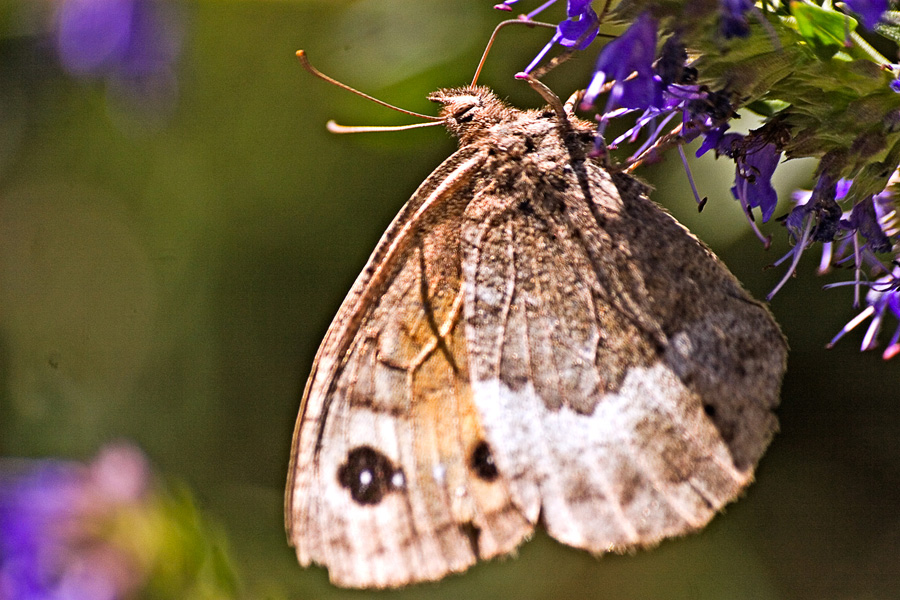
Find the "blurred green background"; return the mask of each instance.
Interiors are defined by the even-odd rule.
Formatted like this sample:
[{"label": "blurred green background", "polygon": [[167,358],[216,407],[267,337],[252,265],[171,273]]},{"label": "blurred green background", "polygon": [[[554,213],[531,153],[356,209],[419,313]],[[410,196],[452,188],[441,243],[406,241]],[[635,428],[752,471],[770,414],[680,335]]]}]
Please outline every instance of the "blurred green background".
[{"label": "blurred green background", "polygon": [[[854,315],[849,288],[821,291],[823,282],[850,278],[847,272],[817,279],[813,252],[771,305],[792,346],[780,415],[783,424],[749,492],[700,534],[631,556],[593,557],[557,544],[540,533],[514,559],[481,564],[464,575],[394,593],[350,592],[330,587],[324,569],[300,569],[282,531],[282,496],[294,420],[314,352],[337,307],[388,223],[417,185],[455,146],[441,129],[340,137],[325,132],[330,117],[344,124],[385,124],[411,121],[312,78],[300,68],[293,53],[303,47],[321,70],[388,101],[413,110],[435,112],[424,98],[431,89],[468,83],[491,29],[504,15],[491,9],[492,1],[391,0],[167,3],[177,49],[165,87],[124,91],[107,77],[74,73],[61,67],[53,43],[53,2],[4,0],[0,9],[0,455],[89,459],[105,442],[128,438],[145,450],[160,474],[189,488],[204,516],[224,531],[245,598],[457,597],[658,599],[898,598],[900,591],[900,360],[884,363],[877,352],[859,354],[860,330],[827,352],[824,344]],[[788,249],[785,230],[775,222],[765,226],[776,242],[768,252],[752,236],[729,192],[734,166],[724,161],[698,160],[693,168],[708,207],[699,215],[676,155],[640,174],[657,187],[655,198],[711,245],[758,298],[768,293],[784,271],[764,269]],[[503,32],[481,79],[519,107],[538,106],[539,97],[511,76],[527,64],[549,37],[546,31],[522,28]],[[586,82],[596,49],[552,72],[546,80],[563,98]],[[781,167],[782,215],[791,187],[810,184],[809,163]]]}]

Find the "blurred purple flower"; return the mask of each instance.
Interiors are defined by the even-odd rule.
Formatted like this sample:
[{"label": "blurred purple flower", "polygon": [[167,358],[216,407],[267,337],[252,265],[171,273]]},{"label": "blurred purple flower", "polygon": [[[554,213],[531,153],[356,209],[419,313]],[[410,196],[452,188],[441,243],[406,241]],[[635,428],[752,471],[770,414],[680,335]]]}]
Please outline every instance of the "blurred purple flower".
[{"label": "blurred purple flower", "polygon": [[654,73],[653,64],[656,53],[657,27],[656,21],[647,13],[642,13],[629,28],[618,38],[606,44],[600,54],[595,69],[595,73],[586,91],[581,107],[585,110],[591,107],[607,81],[615,81],[603,113],[608,113],[615,108],[640,109],[663,106],[661,85]]},{"label": "blurred purple flower", "polygon": [[747,19],[746,13],[753,8],[753,4],[752,0],[719,0],[720,8],[720,31],[725,38],[742,37],[747,37],[750,33],[749,23]]},{"label": "blurred purple flower", "polygon": [[181,49],[181,32],[171,4],[158,0],[61,0],[56,15],[56,47],[60,62],[65,70],[76,77],[105,80],[114,92],[135,103],[155,108],[155,104],[169,103],[174,96],[174,67]]},{"label": "blurred purple flower", "polygon": [[113,600],[125,597],[137,589],[146,577],[132,551],[117,546],[104,536],[112,527],[117,515],[140,504],[147,488],[148,468],[143,455],[132,446],[121,445],[105,448],[89,466],[59,461],[44,461],[30,468],[0,472],[0,598],[23,600],[66,599],[79,600]]},{"label": "blurred purple flower", "polygon": [[888,10],[889,6],[888,0],[844,0],[848,7],[855,13],[860,16],[863,24],[866,28],[871,30],[876,26],[884,12]]}]

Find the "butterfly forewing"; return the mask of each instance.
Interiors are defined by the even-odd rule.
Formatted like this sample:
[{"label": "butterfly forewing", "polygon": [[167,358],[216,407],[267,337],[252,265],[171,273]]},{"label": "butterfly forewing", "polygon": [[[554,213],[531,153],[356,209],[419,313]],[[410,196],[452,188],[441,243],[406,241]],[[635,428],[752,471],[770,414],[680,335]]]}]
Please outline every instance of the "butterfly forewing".
[{"label": "butterfly forewing", "polygon": [[510,502],[505,480],[497,478],[490,456],[478,458],[485,437],[472,399],[462,315],[463,291],[459,248],[462,216],[472,195],[470,173],[484,160],[478,153],[460,152],[449,159],[422,185],[386,233],[329,330],[307,388],[295,438],[287,498],[287,525],[302,564],[317,562],[328,566],[333,581],[353,587],[384,587],[437,578],[470,566],[477,559],[511,551],[533,527]]}]

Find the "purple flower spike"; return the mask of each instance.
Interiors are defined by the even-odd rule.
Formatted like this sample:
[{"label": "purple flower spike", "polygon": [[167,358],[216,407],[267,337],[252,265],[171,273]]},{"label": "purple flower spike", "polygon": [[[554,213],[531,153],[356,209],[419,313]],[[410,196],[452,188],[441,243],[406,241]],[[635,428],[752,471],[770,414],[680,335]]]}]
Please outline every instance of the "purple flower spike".
[{"label": "purple flower spike", "polygon": [[872,30],[880,20],[882,14],[889,9],[888,0],[845,0],[845,2],[852,11],[861,17],[861,21],[866,28]]},{"label": "purple flower spike", "polygon": [[750,33],[749,25],[746,14],[753,6],[752,0],[720,0],[720,30],[725,38],[742,37],[747,37]]},{"label": "purple flower spike", "polygon": [[[777,202],[777,194],[771,182],[771,178],[781,158],[781,152],[772,142],[759,146],[749,144],[733,156],[736,163],[736,178],[732,193],[741,203],[750,215],[751,208],[760,208],[763,222],[767,222],[774,212]],[[726,135],[722,139],[730,137]]]},{"label": "purple flower spike", "polygon": [[797,204],[784,219],[784,224],[794,241],[794,247],[784,256],[775,263],[776,267],[791,257],[791,264],[778,284],[767,296],[770,301],[796,272],[799,261],[804,252],[815,241],[823,241],[823,256],[820,262],[820,272],[830,264],[832,244],[840,226],[841,210],[836,201],[836,192],[846,193],[846,188],[837,182],[827,173],[822,173],[814,189],[810,192],[796,192],[791,195]]},{"label": "purple flower spike", "polygon": [[587,47],[597,36],[599,29],[599,16],[591,9],[591,0],[569,0],[567,7],[567,14],[568,18],[560,23],[557,28],[558,43],[565,47],[581,50]]},{"label": "purple flower spike", "polygon": [[598,59],[594,75],[588,87],[581,107],[586,110],[592,106],[605,82],[615,80],[615,84],[609,97],[605,112],[618,108],[643,109],[662,106],[662,91],[659,83],[654,76],[653,63],[655,58],[657,35],[657,23],[648,13],[643,13],[620,37],[608,43],[603,49]]}]

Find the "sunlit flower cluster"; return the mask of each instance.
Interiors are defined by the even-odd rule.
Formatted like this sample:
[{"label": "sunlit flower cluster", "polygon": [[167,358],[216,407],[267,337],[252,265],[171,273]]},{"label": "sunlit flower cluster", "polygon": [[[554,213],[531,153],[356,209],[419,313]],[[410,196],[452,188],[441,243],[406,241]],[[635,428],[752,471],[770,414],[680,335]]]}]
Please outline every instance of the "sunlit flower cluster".
[{"label": "sunlit flower cluster", "polygon": [[[637,0],[620,4],[631,25],[601,49],[579,108],[595,112],[599,124],[597,154],[625,143],[640,142],[628,162],[650,162],[671,145],[677,147],[684,160],[683,144],[701,138],[697,156],[712,151],[735,162],[735,180],[732,191],[757,236],[768,246],[771,236],[763,233],[759,224],[771,221],[779,209],[787,213],[777,219],[784,225],[793,245],[791,250],[774,264],[786,269],[783,277],[768,296],[773,297],[797,270],[801,255],[815,243],[823,246],[819,272],[826,272],[832,265],[852,267],[857,304],[861,301],[861,289],[867,288],[865,309],[832,342],[866,318],[873,317],[862,347],[872,348],[885,317],[892,314],[900,320],[900,271],[890,263],[898,264],[893,184],[874,188],[879,178],[872,171],[896,169],[900,161],[894,153],[887,163],[874,163],[876,147],[896,131],[891,115],[900,113],[900,95],[888,93],[900,90],[896,75],[900,69],[881,57],[851,29],[857,25],[848,15],[857,16],[864,27],[872,31],[886,16],[887,0],[852,0],[836,5],[793,4],[781,10],[797,10],[794,20],[782,20],[751,0],[718,0],[715,13],[675,13],[652,0]],[[813,127],[805,120],[804,138],[795,140],[796,130],[790,119],[770,118],[762,127],[747,134],[730,132],[730,123],[747,101],[726,82],[719,90],[704,84],[702,61],[689,60],[684,40],[700,28],[691,18],[717,27],[705,52],[727,55],[726,42],[736,49],[747,38],[771,54],[773,65],[786,56],[776,26],[787,27],[824,60],[858,46],[860,55],[874,62],[895,79],[886,76],[883,88],[898,106],[883,119],[884,132],[874,131],[851,140],[846,147],[810,148],[808,139]],[[601,18],[589,2],[568,0],[566,18],[558,25],[554,36],[525,70],[535,70],[555,44],[570,49],[583,49],[596,37]],[[783,209],[771,181],[782,160],[798,156],[824,157],[817,172],[817,183],[811,192],[794,194],[794,208]],[[634,124],[614,140],[602,139],[608,123],[629,114]],[[883,354],[886,359],[900,353],[900,326]],[[551,0],[521,18],[531,19],[555,3]],[[707,200],[699,195],[689,169],[687,174],[701,209]],[[518,0],[509,0],[496,7],[509,10]],[[858,167],[848,167],[848,156],[857,156]],[[769,117],[788,104],[778,100]],[[800,118],[809,119],[802,106]],[[605,16],[608,5],[598,11]],[[865,159],[873,162],[864,170]]]}]

